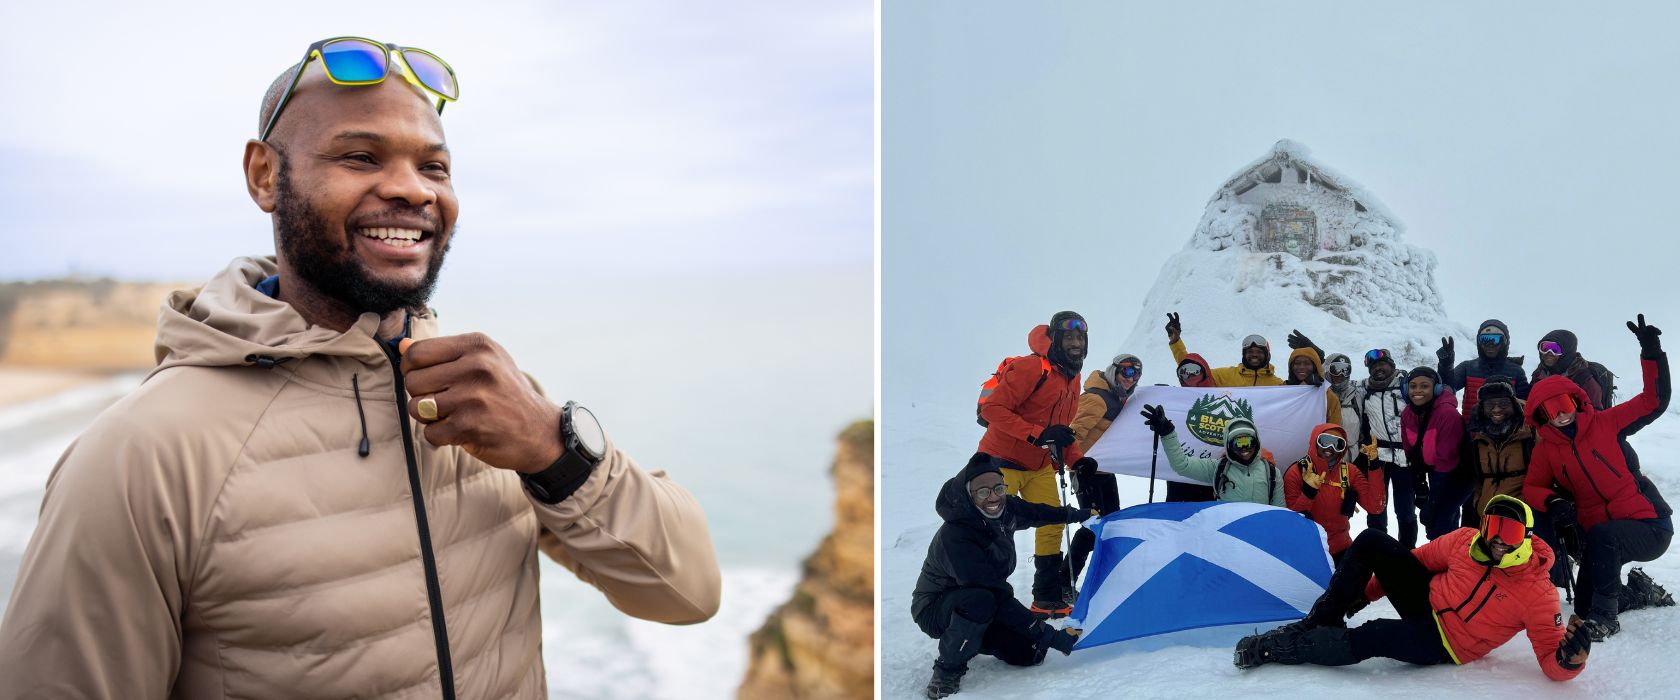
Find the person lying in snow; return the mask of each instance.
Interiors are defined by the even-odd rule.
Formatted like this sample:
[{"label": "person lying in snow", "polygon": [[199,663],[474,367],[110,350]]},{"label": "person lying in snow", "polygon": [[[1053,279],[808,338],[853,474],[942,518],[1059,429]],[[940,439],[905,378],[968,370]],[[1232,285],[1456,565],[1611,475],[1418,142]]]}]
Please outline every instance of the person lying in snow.
[{"label": "person lying in snow", "polygon": [[[1547,578],[1553,555],[1549,546],[1532,536],[1533,514],[1524,502],[1504,495],[1494,497],[1483,514],[1481,529],[1461,528],[1409,551],[1387,534],[1368,529],[1360,534],[1335,570],[1326,589],[1304,619],[1261,634],[1244,637],[1235,647],[1234,664],[1243,670],[1270,663],[1343,666],[1378,656],[1418,665],[1465,664],[1482,657],[1525,630],[1542,672],[1554,681],[1570,680],[1583,671],[1593,640],[1577,619],[1564,626],[1557,590]],[[1385,594],[1402,619],[1377,619],[1348,630],[1343,620]]]},{"label": "person lying in snow", "polygon": [[912,597],[911,615],[920,628],[938,642],[938,653],[926,692],[928,698],[941,698],[957,692],[969,660],[980,654],[992,655],[1010,665],[1031,666],[1041,662],[1050,648],[1069,654],[1079,630],[1058,630],[1035,617],[1015,596],[1008,579],[1017,564],[1013,535],[1018,530],[1052,524],[1078,523],[1089,517],[1081,509],[1032,503],[1007,494],[1003,475],[992,456],[977,452],[958,475],[946,481],[935,502],[936,511],[944,521],[932,540]]}]

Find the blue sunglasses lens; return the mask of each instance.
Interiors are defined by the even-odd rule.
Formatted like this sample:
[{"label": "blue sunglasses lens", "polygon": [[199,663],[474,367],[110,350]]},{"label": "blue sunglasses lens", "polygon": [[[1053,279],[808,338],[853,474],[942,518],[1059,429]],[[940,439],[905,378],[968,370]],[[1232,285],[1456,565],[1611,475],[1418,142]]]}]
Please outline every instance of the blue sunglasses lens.
[{"label": "blue sunglasses lens", "polygon": [[332,78],[341,82],[365,82],[376,81],[384,78],[387,72],[387,58],[385,48],[360,40],[340,40],[325,45],[320,50],[325,68]]},{"label": "blue sunglasses lens", "polygon": [[1140,368],[1134,365],[1124,365],[1119,368],[1119,375],[1126,378],[1136,378],[1141,372]]},{"label": "blue sunglasses lens", "polygon": [[418,80],[429,88],[450,99],[458,99],[458,89],[453,75],[440,59],[422,50],[404,49],[402,53],[407,64]]},{"label": "blue sunglasses lens", "polygon": [[1491,344],[1500,344],[1503,340],[1503,336],[1499,334],[1482,334],[1478,336],[1478,340],[1480,343]]}]

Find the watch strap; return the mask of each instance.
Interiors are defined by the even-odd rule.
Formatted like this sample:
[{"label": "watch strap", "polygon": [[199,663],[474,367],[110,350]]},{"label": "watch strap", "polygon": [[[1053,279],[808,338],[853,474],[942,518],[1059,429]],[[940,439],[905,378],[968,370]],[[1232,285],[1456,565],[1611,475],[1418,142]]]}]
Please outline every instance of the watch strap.
[{"label": "watch strap", "polygon": [[561,502],[577,491],[587,480],[592,473],[596,465],[576,451],[568,449],[561,457],[543,471],[535,473],[521,473],[520,477],[529,494],[540,502],[551,505]]}]

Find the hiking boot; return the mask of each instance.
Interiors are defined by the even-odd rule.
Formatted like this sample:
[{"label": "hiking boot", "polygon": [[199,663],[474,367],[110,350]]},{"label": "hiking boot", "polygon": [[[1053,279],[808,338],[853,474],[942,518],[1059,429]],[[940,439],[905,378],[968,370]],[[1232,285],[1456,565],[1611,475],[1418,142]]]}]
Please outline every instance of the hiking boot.
[{"label": "hiking boot", "polygon": [[1062,600],[1067,606],[1071,607],[1077,604],[1079,592],[1075,587],[1065,581],[1062,585]]},{"label": "hiking boot", "polygon": [[1234,664],[1241,669],[1254,668],[1268,663],[1301,664],[1296,643],[1299,635],[1284,631],[1280,628],[1263,634],[1244,637],[1237,644],[1234,654]]},{"label": "hiking boot", "polygon": [[1627,583],[1622,587],[1619,598],[1620,610],[1625,611],[1648,607],[1663,607],[1676,605],[1673,597],[1640,568],[1634,568],[1627,573]]},{"label": "hiking boot", "polygon": [[1603,641],[1619,632],[1621,628],[1617,619],[1612,616],[1604,616],[1594,613],[1583,620],[1580,629],[1586,632],[1595,644]]},{"label": "hiking boot", "polygon": [[1030,607],[1031,613],[1040,620],[1051,619],[1061,619],[1066,617],[1072,612],[1072,606],[1067,604],[1063,601],[1034,601]]},{"label": "hiking boot", "polygon": [[933,674],[925,690],[926,697],[935,700],[957,693],[960,689],[960,681],[966,669],[955,671],[950,671],[936,663],[933,669]]}]

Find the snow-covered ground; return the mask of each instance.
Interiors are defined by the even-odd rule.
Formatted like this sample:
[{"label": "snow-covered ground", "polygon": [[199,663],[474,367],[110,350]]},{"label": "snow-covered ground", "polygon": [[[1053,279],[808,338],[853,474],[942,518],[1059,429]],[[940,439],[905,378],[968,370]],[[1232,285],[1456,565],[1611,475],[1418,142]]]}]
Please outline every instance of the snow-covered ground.
[{"label": "snow-covered ground", "polygon": [[[1232,648],[1238,637],[1274,624],[1206,629],[1109,645],[1062,656],[1053,652],[1042,666],[1022,669],[982,656],[971,662],[961,698],[1071,698],[1094,697],[1177,698],[1202,696],[1247,697],[1289,694],[1298,697],[1426,696],[1651,698],[1674,697],[1669,665],[1680,648],[1680,606],[1625,614],[1623,632],[1593,649],[1586,672],[1570,683],[1554,683],[1541,674],[1525,637],[1520,635],[1485,658],[1461,668],[1419,668],[1382,658],[1343,668],[1269,666],[1241,672],[1232,665]],[[920,697],[931,671],[936,646],[909,618],[910,597],[928,544],[941,521],[931,508],[938,489],[972,454],[983,431],[972,420],[973,387],[954,386],[932,401],[925,386],[913,401],[886,376],[883,399],[881,492],[882,536],[880,609],[882,698]],[[1671,500],[1680,494],[1680,407],[1675,407],[1632,439],[1645,470]],[[1011,581],[1024,602],[1032,579],[1032,532],[1024,530],[1015,537],[1021,559]],[[1673,553],[1641,566],[1659,582],[1680,593],[1680,554]],[[1146,501],[1148,479],[1121,477],[1122,505]],[[1638,350],[1630,333],[1625,338],[1596,338],[1593,346],[1631,354]],[[1395,613],[1385,600],[1368,607],[1351,624]],[[1354,533],[1364,528],[1362,516],[1355,514]],[[1163,498],[1164,483],[1157,484],[1156,500]]]}]

